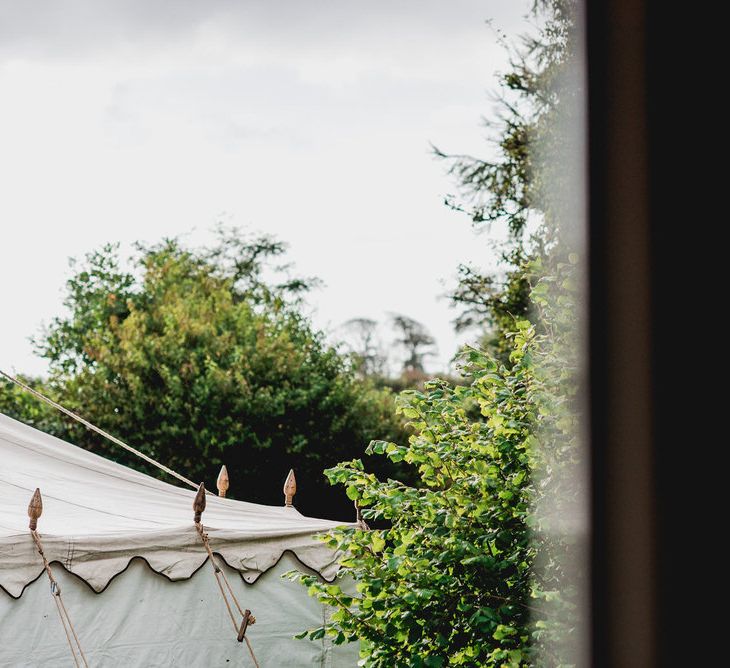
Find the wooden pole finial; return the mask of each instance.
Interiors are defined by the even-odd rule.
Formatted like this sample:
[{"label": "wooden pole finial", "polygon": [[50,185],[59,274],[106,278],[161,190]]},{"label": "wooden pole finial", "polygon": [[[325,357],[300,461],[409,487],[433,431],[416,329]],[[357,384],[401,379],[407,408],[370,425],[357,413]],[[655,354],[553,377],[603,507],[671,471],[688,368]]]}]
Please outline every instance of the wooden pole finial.
[{"label": "wooden pole finial", "polygon": [[283,491],[285,498],[285,507],[293,507],[293,499],[295,494],[297,490],[295,474],[293,469],[290,469],[284,484]]},{"label": "wooden pole finial", "polygon": [[29,525],[30,531],[35,531],[37,528],[37,520],[42,515],[43,507],[42,498],[39,487],[35,490],[28,507],[28,515],[30,519]]},{"label": "wooden pole finial", "polygon": [[204,484],[202,481],[199,486],[193,503],[194,517],[194,522],[197,524],[201,522],[202,513],[206,507],[206,493]]},{"label": "wooden pole finial", "polygon": [[218,491],[218,496],[224,498],[226,497],[226,493],[229,488],[229,478],[226,466],[222,464],[216,483]]}]

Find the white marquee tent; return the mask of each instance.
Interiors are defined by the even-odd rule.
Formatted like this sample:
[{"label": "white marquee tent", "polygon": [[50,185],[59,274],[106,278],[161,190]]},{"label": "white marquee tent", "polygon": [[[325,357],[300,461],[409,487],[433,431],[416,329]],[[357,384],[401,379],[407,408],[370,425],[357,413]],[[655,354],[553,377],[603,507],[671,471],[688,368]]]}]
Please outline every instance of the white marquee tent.
[{"label": "white marquee tent", "polygon": [[[89,666],[254,666],[246,646],[238,641],[201,537],[193,524],[194,491],[179,488],[107,460],[0,414],[0,666],[74,666],[74,661],[51,593],[43,562],[28,527],[28,505],[36,487],[42,491],[43,510],[36,529]],[[257,620],[245,632],[260,666],[354,666],[357,662],[357,648],[331,646],[326,639],[316,642],[292,639],[299,631],[321,625],[331,611],[308,596],[304,588],[279,576],[292,568],[314,571],[330,581],[337,573],[336,555],[313,537],[339,523],[301,516],[294,508],[265,506],[208,495],[202,520],[210,546],[242,606],[251,610]]]}]

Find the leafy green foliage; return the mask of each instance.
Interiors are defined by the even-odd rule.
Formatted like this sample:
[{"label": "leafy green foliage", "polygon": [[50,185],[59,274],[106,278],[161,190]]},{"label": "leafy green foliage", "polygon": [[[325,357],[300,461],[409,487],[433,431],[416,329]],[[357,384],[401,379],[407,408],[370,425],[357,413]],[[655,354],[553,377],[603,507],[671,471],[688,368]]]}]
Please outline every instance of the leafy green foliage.
[{"label": "leafy green foliage", "polygon": [[[56,434],[58,427],[57,413],[51,407],[35,398],[29,393],[4,378],[0,378],[0,413],[19,420],[38,429],[52,434]],[[25,384],[42,393],[47,394],[49,390],[41,378],[30,377],[19,374],[15,377]]]},{"label": "leafy green foliage", "polygon": [[[535,554],[529,527],[532,487],[529,473],[537,411],[534,399],[534,331],[528,322],[519,323],[509,367],[474,348],[466,350],[465,369],[473,379],[469,386],[453,386],[438,380],[427,382],[423,392],[406,391],[398,399],[398,409],[415,431],[406,445],[380,440],[371,442],[368,452],[411,465],[418,471],[419,486],[409,486],[394,480],[381,481],[358,460],[341,464],[325,472],[332,483],[344,485],[350,498],[359,503],[366,519],[387,523],[388,528],[369,531],[351,527],[334,531],[325,538],[332,548],[343,551],[341,576],[354,578],[358,595],[347,595],[340,585],[321,583],[316,577],[295,574],[321,602],[337,607],[330,624],[310,632],[311,639],[326,633],[338,643],[361,638],[364,665],[376,667],[419,666],[520,666],[529,659],[531,572]],[[470,417],[472,406],[479,407],[481,420]]]},{"label": "leafy green foliage", "polygon": [[[51,364],[51,391],[71,409],[194,480],[205,480],[211,486],[223,462],[231,475],[231,496],[277,505],[282,502],[282,482],[289,468],[295,468],[299,480],[298,507],[304,513],[351,518],[352,502],[333,493],[322,476],[322,469],[344,458],[360,455],[364,444],[379,433],[403,434],[402,422],[393,416],[393,395],[357,378],[349,363],[312,328],[297,307],[297,300],[311,282],[291,277],[271,262],[285,250],[282,245],[267,238],[248,239],[225,233],[215,248],[191,251],[173,239],[149,248],[140,248],[130,271],[124,270],[114,246],[90,254],[68,283],[67,317],[56,320],[36,345]],[[141,462],[75,424],[64,423],[63,436],[132,467],[145,469]]]},{"label": "leafy green foliage", "polygon": [[586,620],[580,618],[581,603],[588,588],[587,558],[583,532],[586,525],[587,499],[581,417],[584,405],[580,336],[576,326],[581,322],[584,309],[581,286],[583,282],[582,269],[578,256],[571,253],[564,257],[553,255],[547,264],[534,262],[531,271],[543,277],[536,283],[531,295],[545,327],[536,356],[535,373],[535,398],[538,416],[532,471],[534,489],[533,508],[533,544],[537,551],[538,560],[533,571],[533,592],[538,610],[534,614],[536,621],[533,645],[544,663],[548,658],[553,665],[577,665],[580,661],[580,635],[587,633]]},{"label": "leafy green foliage", "polygon": [[482,342],[485,348],[491,350],[501,361],[508,362],[511,349],[511,336],[514,331],[516,318],[533,316],[533,308],[529,297],[530,289],[529,276],[526,270],[527,260],[520,249],[514,251],[509,261],[514,267],[506,272],[502,283],[494,276],[485,274],[473,267],[464,265],[459,267],[459,284],[450,296],[453,305],[463,309],[455,321],[456,331],[462,331],[475,326],[481,326],[488,321],[491,325],[485,333]]},{"label": "leafy green foliage", "polygon": [[406,444],[382,440],[372,442],[368,452],[415,467],[419,479],[415,485],[379,478],[356,459],[327,470],[327,476],[363,508],[363,517],[379,525],[374,531],[345,527],[322,538],[342,554],[341,581],[329,585],[307,575],[291,574],[322,602],[335,607],[331,622],[309,632],[310,639],[330,635],[336,643],[361,640],[362,665],[372,667],[575,665],[575,637],[579,623],[579,591],[585,584],[576,519],[583,499],[578,421],[580,416],[579,349],[575,342],[581,280],[577,260],[569,255],[563,229],[567,207],[559,199],[571,193],[564,183],[561,155],[571,155],[569,103],[581,90],[563,76],[575,52],[574,0],[547,0],[534,3],[542,22],[536,37],[526,37],[503,81],[503,112],[492,129],[498,140],[495,160],[436,154],[449,161],[459,186],[458,196],[447,198],[449,206],[469,213],[475,226],[505,224],[509,234],[501,253],[505,270],[499,278],[465,266],[451,301],[462,308],[457,327],[487,326],[486,351],[469,348],[462,359],[471,384],[459,388],[439,380],[428,382],[423,390],[402,393],[397,408],[415,431]]},{"label": "leafy green foliage", "polygon": [[[345,486],[348,496],[362,506],[364,517],[385,529],[342,528],[323,537],[332,549],[342,551],[341,581],[329,585],[307,575],[291,574],[322,602],[337,608],[330,623],[309,632],[309,638],[330,635],[336,643],[360,639],[363,665],[372,667],[574,665],[574,638],[580,623],[578,613],[579,588],[585,584],[580,547],[572,524],[584,498],[580,474],[578,352],[574,342],[576,315],[579,311],[579,270],[576,257],[546,267],[534,262],[529,271],[543,277],[536,282],[532,297],[546,326],[541,334],[527,321],[516,322],[510,358],[506,364],[483,351],[468,347],[462,355],[463,369],[472,380],[469,386],[454,386],[438,379],[427,383],[424,390],[401,393],[397,408],[415,430],[406,445],[380,440],[371,442],[368,452],[416,467],[418,482],[413,487],[394,480],[383,481],[356,459],[326,471],[331,483]],[[342,585],[354,581],[357,594]]]}]

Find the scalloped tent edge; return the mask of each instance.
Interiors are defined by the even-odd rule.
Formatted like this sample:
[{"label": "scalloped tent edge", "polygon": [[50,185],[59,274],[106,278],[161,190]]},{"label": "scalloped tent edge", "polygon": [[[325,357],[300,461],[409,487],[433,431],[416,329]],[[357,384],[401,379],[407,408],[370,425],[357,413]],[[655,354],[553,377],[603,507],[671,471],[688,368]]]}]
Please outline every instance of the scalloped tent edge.
[{"label": "scalloped tent edge", "polygon": [[[43,508],[37,527],[46,557],[63,588],[65,598],[91,664],[103,663],[111,656],[129,666],[160,664],[239,661],[240,648],[211,573],[199,573],[210,559],[193,522],[194,491],[177,487],[123,466],[0,414],[0,589],[0,626],[9,633],[0,650],[0,660],[40,666],[69,661],[67,644],[43,581],[43,564],[28,527],[28,504],[36,487],[41,489]],[[258,622],[249,632],[262,665],[330,665],[337,655],[337,665],[356,665],[357,647],[295,641],[293,634],[322,624],[332,612],[307,594],[305,588],[277,577],[279,570],[300,565],[331,583],[337,577],[339,555],[316,537],[333,528],[357,524],[304,517],[293,507],[261,505],[209,495],[202,519],[211,549],[222,569],[236,570],[245,585],[255,585],[264,573],[276,571],[257,586],[236,586],[244,606],[252,603]],[[195,626],[194,644],[185,629],[187,624]],[[110,587],[115,593],[97,598]]]},{"label": "scalloped tent edge", "polygon": [[[27,527],[27,505],[36,487],[41,489],[44,508],[38,526],[48,558],[84,580],[98,592],[135,557],[144,558],[155,572],[174,581],[189,578],[207,558],[193,524],[192,504],[195,493],[148,476],[89,452],[0,414],[0,527],[0,586],[15,598],[37,575],[40,563]],[[290,551],[305,565],[331,582],[337,571],[337,555],[315,537],[344,523],[301,516],[294,508],[259,505],[210,495],[202,518],[213,549],[250,584],[279,561],[284,551]]]}]

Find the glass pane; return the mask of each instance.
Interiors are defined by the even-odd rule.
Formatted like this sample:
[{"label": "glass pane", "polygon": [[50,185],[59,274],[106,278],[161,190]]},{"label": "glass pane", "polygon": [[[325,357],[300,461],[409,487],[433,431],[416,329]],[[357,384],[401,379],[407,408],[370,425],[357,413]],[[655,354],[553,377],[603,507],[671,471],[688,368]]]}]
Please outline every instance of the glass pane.
[{"label": "glass pane", "polygon": [[[146,460],[68,418],[6,376],[0,385],[0,412],[144,473],[182,485],[203,480],[235,502],[255,503],[258,514],[290,512],[347,523],[330,537],[346,578],[333,584],[309,573],[299,577],[333,614],[309,636],[317,642],[359,641],[366,665],[480,666],[583,665],[587,662],[589,521],[586,464],[586,96],[582,6],[577,0],[348,2],[88,2],[61,7],[53,3],[4,4],[0,12],[0,170],[4,252],[0,268],[4,312],[0,368],[146,454]],[[172,479],[150,458],[180,474]]]}]

